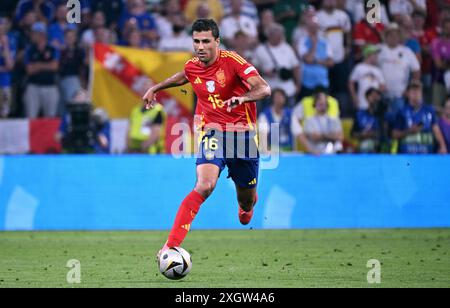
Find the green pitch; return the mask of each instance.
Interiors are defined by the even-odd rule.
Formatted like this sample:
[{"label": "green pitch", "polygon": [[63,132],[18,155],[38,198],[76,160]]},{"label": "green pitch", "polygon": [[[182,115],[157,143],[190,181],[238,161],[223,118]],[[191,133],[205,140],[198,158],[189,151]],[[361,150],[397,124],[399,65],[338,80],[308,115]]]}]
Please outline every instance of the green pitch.
[{"label": "green pitch", "polygon": [[[183,281],[170,281],[159,274],[155,260],[155,254],[166,238],[167,232],[0,232],[0,287],[219,287],[431,287],[450,287],[450,229],[404,230],[390,230],[320,230],[258,231],[254,230],[232,231],[191,231],[183,246],[192,254],[193,270]],[[71,285],[65,280],[69,269],[65,267],[69,259],[78,259],[81,264],[81,284]],[[368,259],[377,259],[381,264],[381,284],[367,284]]]}]

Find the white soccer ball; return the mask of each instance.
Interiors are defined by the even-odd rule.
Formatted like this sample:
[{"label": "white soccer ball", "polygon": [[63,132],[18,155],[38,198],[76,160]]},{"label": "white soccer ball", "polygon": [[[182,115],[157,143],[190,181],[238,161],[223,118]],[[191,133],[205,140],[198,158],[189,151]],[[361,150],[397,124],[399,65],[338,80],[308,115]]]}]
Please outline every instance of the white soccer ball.
[{"label": "white soccer ball", "polygon": [[176,280],[182,279],[191,271],[192,267],[192,262],[190,254],[187,251],[180,247],[174,247],[162,252],[158,260],[159,269],[162,274],[169,279]]}]

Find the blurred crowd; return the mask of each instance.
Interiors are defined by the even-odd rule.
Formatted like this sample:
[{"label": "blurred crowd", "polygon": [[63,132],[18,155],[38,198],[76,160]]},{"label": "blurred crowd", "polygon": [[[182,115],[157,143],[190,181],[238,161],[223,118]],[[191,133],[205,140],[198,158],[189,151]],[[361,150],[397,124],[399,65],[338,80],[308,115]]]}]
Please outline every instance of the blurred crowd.
[{"label": "blurred crowd", "polygon": [[[95,42],[166,51],[193,51],[189,26],[196,18],[214,18],[220,26],[222,48],[235,50],[258,68],[261,74],[271,85],[273,94],[270,100],[258,102],[263,151],[272,151],[271,123],[279,123],[279,144],[283,151],[300,150],[315,154],[349,152],[376,153],[448,153],[450,147],[450,0],[189,0],[80,0],[81,23],[67,23],[67,0],[2,0],[0,6],[0,118],[64,117],[67,103],[84,96],[89,82],[89,52]],[[351,119],[350,142],[344,136],[345,128],[342,119]]]}]

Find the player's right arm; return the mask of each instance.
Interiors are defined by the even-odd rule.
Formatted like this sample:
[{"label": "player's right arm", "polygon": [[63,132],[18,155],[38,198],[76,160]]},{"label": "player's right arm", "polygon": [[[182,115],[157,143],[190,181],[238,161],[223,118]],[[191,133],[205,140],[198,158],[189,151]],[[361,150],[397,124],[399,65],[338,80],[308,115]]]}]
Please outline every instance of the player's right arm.
[{"label": "player's right arm", "polygon": [[163,81],[155,85],[148,89],[142,99],[143,99],[145,105],[145,109],[153,108],[154,104],[156,103],[155,98],[156,93],[162,90],[170,88],[175,87],[181,86],[189,82],[186,76],[184,71],[182,71],[177,73]]}]

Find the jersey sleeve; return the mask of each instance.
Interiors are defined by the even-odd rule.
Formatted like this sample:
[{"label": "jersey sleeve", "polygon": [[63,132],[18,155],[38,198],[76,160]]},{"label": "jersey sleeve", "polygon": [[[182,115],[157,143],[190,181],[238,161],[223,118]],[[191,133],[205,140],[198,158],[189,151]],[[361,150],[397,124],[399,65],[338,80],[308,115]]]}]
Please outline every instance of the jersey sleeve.
[{"label": "jersey sleeve", "polygon": [[229,57],[228,58],[229,64],[231,64],[233,68],[236,73],[242,80],[247,81],[250,77],[259,76],[261,76],[260,75],[256,68],[250,63],[236,53],[233,52],[231,56]]}]

